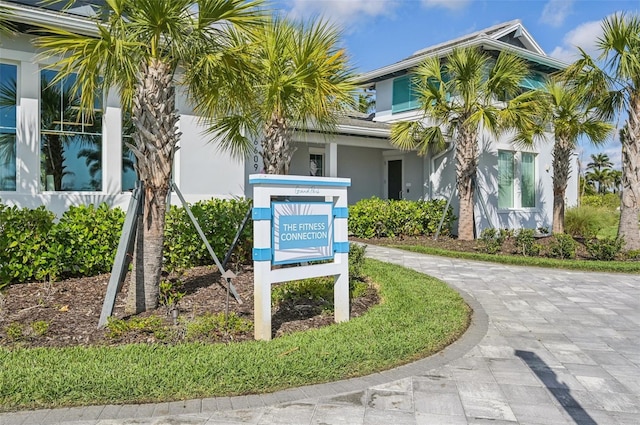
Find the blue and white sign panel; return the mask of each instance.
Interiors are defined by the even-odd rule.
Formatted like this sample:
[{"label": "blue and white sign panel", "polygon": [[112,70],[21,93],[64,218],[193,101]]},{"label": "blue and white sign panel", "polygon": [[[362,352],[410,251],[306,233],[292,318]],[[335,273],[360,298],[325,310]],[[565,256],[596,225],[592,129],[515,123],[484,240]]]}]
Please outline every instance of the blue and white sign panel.
[{"label": "blue and white sign panel", "polygon": [[333,255],[333,202],[272,202],[273,236],[272,242],[273,251],[272,264],[285,264],[332,259]]}]

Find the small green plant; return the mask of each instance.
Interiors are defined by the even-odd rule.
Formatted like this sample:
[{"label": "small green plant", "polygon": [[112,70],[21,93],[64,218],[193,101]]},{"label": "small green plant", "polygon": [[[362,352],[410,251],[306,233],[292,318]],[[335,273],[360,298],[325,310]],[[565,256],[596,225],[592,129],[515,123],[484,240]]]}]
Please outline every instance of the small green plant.
[{"label": "small green plant", "polygon": [[183,287],[183,282],[179,279],[174,281],[168,280],[162,280],[159,286],[159,290],[160,304],[166,306],[170,310],[177,308],[178,304],[186,294],[186,292],[182,291]]},{"label": "small green plant", "polygon": [[620,253],[624,244],[624,240],[621,238],[604,238],[600,239],[594,238],[586,241],[585,246],[590,255],[596,260],[600,260],[609,261],[614,260],[616,256]]},{"label": "small green plant", "polygon": [[515,238],[515,242],[519,252],[525,256],[536,256],[540,254],[541,245],[535,243],[535,231],[532,229],[520,229]]},{"label": "small green plant", "polygon": [[194,341],[204,339],[216,339],[216,337],[224,335],[234,335],[245,334],[251,332],[253,328],[252,322],[246,319],[240,317],[232,311],[227,317],[222,313],[213,314],[209,313],[196,318],[192,321],[186,323],[185,330],[185,339],[188,341]]},{"label": "small green plant", "polygon": [[553,257],[563,259],[571,259],[575,258],[577,248],[577,244],[574,239],[570,235],[566,234],[554,234],[554,241],[550,245],[550,255]]},{"label": "small green plant", "polygon": [[45,321],[41,320],[40,321],[36,321],[31,323],[30,325],[33,335],[37,337],[45,335],[48,332],[49,328],[49,323]]},{"label": "small green plant", "polygon": [[288,301],[296,303],[305,302],[313,302],[329,306],[333,300],[333,277],[322,277],[320,278],[313,278],[287,282],[274,286],[272,290],[272,305],[276,307],[283,303]]},{"label": "small green plant", "polygon": [[508,239],[514,236],[515,232],[514,233],[514,229],[502,228],[503,229],[499,229],[499,235],[503,240]]},{"label": "small green plant", "polygon": [[108,318],[106,327],[107,331],[107,337],[114,339],[119,339],[128,333],[134,331],[152,334],[159,340],[164,340],[167,336],[167,330],[161,318],[153,316],[142,318],[136,317],[126,320],[110,317]]},{"label": "small green plant", "polygon": [[628,260],[640,260],[640,250],[631,250],[624,252],[624,258]]},{"label": "small green plant", "polygon": [[350,280],[358,280],[362,279],[364,275],[363,271],[365,256],[366,246],[359,245],[355,244],[350,244],[348,257],[349,261],[349,276]]},{"label": "small green plant", "polygon": [[18,322],[11,323],[5,328],[5,332],[7,336],[8,340],[15,342],[23,339],[25,335],[24,334],[24,330],[22,324]]},{"label": "small green plant", "polygon": [[480,249],[484,252],[490,254],[495,254],[500,251],[504,242],[504,234],[500,231],[494,228],[486,228],[481,232],[480,241]]}]

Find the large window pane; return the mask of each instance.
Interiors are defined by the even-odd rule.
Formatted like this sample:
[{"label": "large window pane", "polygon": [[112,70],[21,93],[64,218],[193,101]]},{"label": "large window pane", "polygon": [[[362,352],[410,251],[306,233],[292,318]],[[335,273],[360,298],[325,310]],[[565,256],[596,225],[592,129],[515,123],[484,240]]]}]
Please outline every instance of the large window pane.
[{"label": "large window pane", "polygon": [[130,114],[124,114],[123,118],[122,127],[122,191],[130,191],[134,189],[138,177],[135,168],[136,159],[135,156],[128,147],[127,144],[133,144],[133,140],[132,136],[134,131],[134,126]]},{"label": "large window pane", "polygon": [[522,161],[521,169],[522,167],[521,186],[521,206],[527,208],[535,207],[535,154],[523,152],[522,155]]},{"label": "large window pane", "polygon": [[498,208],[510,208],[514,207],[514,156],[513,152],[507,151],[498,151],[498,188],[499,192],[498,201]]},{"label": "large window pane", "polygon": [[17,67],[14,65],[0,63],[0,191],[16,191],[16,134],[17,116],[16,112],[17,98],[17,87],[16,83],[17,75]]},{"label": "large window pane", "polygon": [[74,94],[71,88],[75,81],[75,74],[53,84],[56,72],[44,69],[41,73],[41,172],[43,189],[49,191],[102,191],[102,136],[101,132],[102,114],[100,102],[100,94],[96,95],[97,101],[93,115],[81,113],[79,106],[79,94]]},{"label": "large window pane", "polygon": [[392,106],[392,113],[405,111],[418,108],[419,104],[413,76],[410,75],[397,78],[393,81]]}]

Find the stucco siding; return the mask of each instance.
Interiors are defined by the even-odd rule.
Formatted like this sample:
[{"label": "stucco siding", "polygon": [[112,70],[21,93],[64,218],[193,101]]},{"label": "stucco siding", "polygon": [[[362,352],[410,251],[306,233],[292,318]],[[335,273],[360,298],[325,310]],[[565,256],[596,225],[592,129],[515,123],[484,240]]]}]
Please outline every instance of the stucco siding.
[{"label": "stucco siding", "polygon": [[381,168],[383,159],[382,156],[382,151],[378,149],[362,148],[350,146],[338,146],[338,177],[351,178],[351,186],[348,192],[348,200],[349,204],[353,204],[360,200],[374,196],[382,198],[382,177]]},{"label": "stucco siding", "polygon": [[244,196],[244,161],[230,158],[226,152],[221,151],[215,141],[211,141],[202,134],[204,129],[195,116],[191,115],[182,115],[179,126],[182,133],[180,144],[180,148],[177,152],[175,169],[179,177],[176,181],[181,192],[188,194],[188,202],[204,198],[208,199],[212,197],[224,198]]}]

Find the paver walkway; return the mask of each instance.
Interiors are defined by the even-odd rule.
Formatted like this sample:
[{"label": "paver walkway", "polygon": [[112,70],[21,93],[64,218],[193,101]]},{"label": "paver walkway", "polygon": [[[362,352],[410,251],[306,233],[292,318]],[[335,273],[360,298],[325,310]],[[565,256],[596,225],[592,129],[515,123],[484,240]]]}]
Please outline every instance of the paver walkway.
[{"label": "paver walkway", "polygon": [[346,381],[300,388],[267,395],[207,399],[149,405],[101,406],[0,414],[0,425],[25,424],[159,424],[258,425],[279,424],[456,425],[460,424],[527,425],[640,425],[640,276],[578,272],[509,266],[434,257],[369,245],[368,256],[408,267],[442,279],[462,291],[475,311],[474,323],[462,340],[437,355],[394,370]]}]

